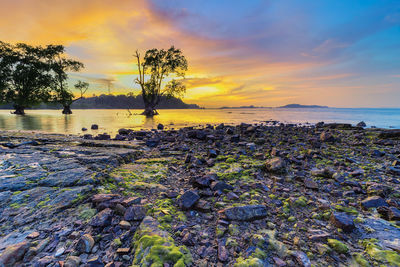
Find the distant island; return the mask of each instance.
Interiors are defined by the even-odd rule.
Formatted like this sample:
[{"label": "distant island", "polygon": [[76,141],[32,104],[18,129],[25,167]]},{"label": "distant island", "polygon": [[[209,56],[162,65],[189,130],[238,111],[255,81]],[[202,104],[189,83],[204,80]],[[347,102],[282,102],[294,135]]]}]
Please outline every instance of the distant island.
[{"label": "distant island", "polygon": [[[102,94],[104,95],[83,98],[76,101],[71,105],[71,108],[76,109],[144,109],[144,104],[141,95],[134,96],[132,95],[106,95]],[[163,96],[160,104],[156,107],[159,109],[199,109],[200,107],[196,104],[189,104],[185,103],[180,99],[174,97],[168,98]],[[63,107],[59,104],[51,103],[43,103],[33,107],[32,109],[60,109]],[[0,109],[13,109],[13,105],[11,104],[0,105]]]},{"label": "distant island", "polygon": [[277,107],[280,108],[328,108],[328,106],[314,105],[309,105],[293,104],[288,104],[288,105]]},{"label": "distant island", "polygon": [[221,109],[237,109],[244,108],[242,109],[253,108],[265,108],[261,106],[258,107],[253,105],[248,105],[250,106],[246,106],[232,107],[225,106],[218,108]]}]

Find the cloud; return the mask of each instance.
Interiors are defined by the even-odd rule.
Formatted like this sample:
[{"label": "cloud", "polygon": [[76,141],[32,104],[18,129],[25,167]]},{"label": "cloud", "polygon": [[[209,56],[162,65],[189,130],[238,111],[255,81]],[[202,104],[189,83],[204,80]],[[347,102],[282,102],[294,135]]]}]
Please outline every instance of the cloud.
[{"label": "cloud", "polygon": [[[133,82],[137,73],[136,63],[132,53],[137,49],[143,53],[150,48],[167,48],[171,45],[181,48],[190,63],[185,82],[187,89],[186,99],[209,107],[249,104],[268,106],[279,105],[286,101],[335,105],[349,105],[348,101],[357,100],[356,105],[363,105],[363,99],[370,104],[372,98],[362,90],[379,92],[390,80],[392,88],[400,87],[399,75],[391,75],[398,72],[400,59],[400,38],[397,31],[400,6],[397,1],[389,1],[384,4],[368,3],[353,5],[343,2],[333,4],[316,1],[197,1],[94,0],[40,0],[3,0],[0,12],[0,40],[12,42],[22,41],[36,44],[61,43],[67,46],[67,54],[85,63],[87,69],[71,78],[88,80],[99,93],[107,92],[109,85],[117,92],[128,92],[139,89]],[[393,96],[373,94],[378,103],[392,103]]]}]

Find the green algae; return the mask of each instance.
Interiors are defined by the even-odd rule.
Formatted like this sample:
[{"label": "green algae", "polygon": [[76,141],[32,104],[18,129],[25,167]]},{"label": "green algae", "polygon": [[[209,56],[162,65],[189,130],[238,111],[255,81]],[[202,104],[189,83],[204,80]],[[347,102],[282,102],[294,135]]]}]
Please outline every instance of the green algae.
[{"label": "green algae", "polygon": [[381,248],[378,244],[378,240],[374,239],[366,239],[361,241],[361,243],[365,248],[365,252],[374,260],[379,262],[388,263],[392,265],[393,266],[400,266],[400,256],[399,254],[392,250],[385,250]]},{"label": "green algae", "polygon": [[345,244],[340,241],[336,239],[328,239],[328,244],[332,249],[338,253],[342,254],[346,254],[349,250],[349,248]]},{"label": "green algae", "polygon": [[131,266],[136,266],[163,267],[165,263],[171,263],[175,267],[182,267],[191,265],[192,259],[190,253],[186,247],[182,246],[176,246],[172,238],[166,238],[156,235],[142,235],[134,244],[135,256]]}]

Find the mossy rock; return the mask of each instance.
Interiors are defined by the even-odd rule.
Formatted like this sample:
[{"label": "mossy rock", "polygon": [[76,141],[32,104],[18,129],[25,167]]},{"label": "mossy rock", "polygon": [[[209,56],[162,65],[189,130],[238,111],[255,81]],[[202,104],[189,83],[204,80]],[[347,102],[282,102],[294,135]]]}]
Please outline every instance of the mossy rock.
[{"label": "mossy rock", "polygon": [[134,242],[134,259],[132,263],[134,267],[140,266],[143,267],[163,267],[164,263],[168,263],[170,266],[179,267],[191,266],[192,258],[188,249],[184,246],[176,246],[173,239],[169,235],[168,233],[160,229],[157,220],[149,216],[147,216],[142,222],[134,237],[133,244]]},{"label": "mossy rock", "polygon": [[346,245],[340,241],[336,239],[328,239],[328,245],[334,250],[338,253],[342,254],[346,254],[349,250],[347,246],[348,245]]}]

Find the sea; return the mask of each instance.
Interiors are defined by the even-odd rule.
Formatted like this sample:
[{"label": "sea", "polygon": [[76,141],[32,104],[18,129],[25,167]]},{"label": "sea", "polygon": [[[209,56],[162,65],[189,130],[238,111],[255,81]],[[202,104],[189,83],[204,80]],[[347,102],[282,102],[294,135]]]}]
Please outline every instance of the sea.
[{"label": "sea", "polygon": [[[85,133],[103,133],[116,134],[120,128],[139,130],[144,129],[156,129],[158,124],[163,124],[166,129],[177,129],[188,126],[199,127],[209,124],[216,125],[223,123],[227,125],[234,125],[242,123],[257,124],[264,124],[270,121],[276,121],[304,125],[311,125],[322,121],[328,123],[350,123],[354,125],[362,120],[370,127],[400,129],[400,109],[390,108],[233,108],[229,109],[159,109],[159,115],[149,118],[139,114],[143,111],[141,110],[109,109],[75,109],[71,115],[63,115],[60,110],[26,110],[26,115],[22,116],[11,114],[11,110],[0,110],[0,130],[33,131],[52,133],[73,134],[83,134],[82,128],[89,129]],[[92,124],[98,124],[99,130],[90,129]]]}]

